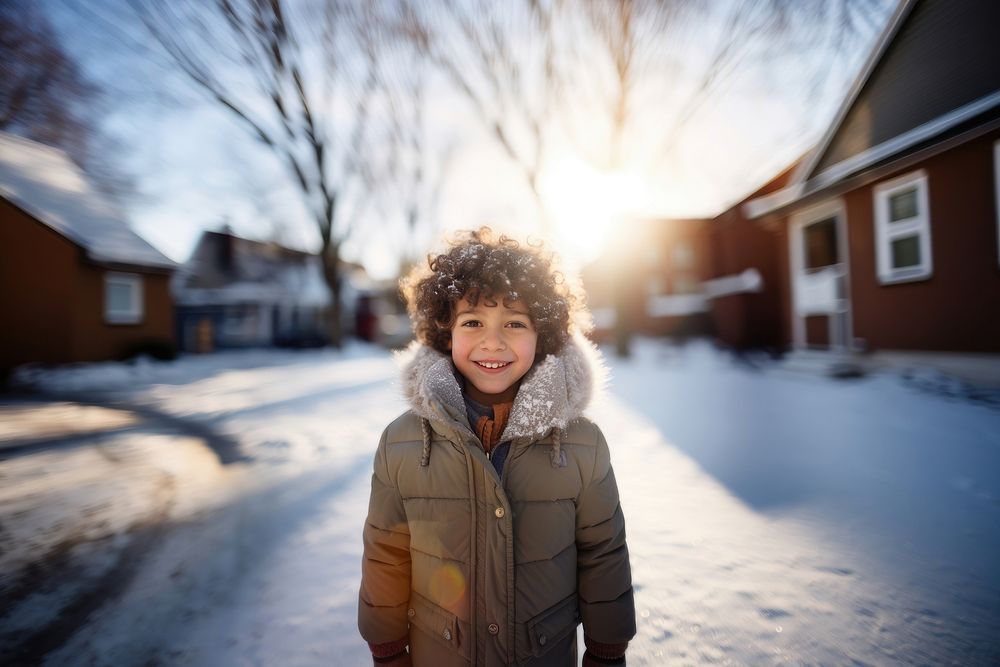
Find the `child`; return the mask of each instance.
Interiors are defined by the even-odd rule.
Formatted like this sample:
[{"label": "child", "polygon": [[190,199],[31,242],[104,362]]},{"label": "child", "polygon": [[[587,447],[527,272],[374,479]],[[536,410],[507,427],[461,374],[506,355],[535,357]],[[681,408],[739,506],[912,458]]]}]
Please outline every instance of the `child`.
[{"label": "child", "polygon": [[386,427],[376,453],[368,517],[364,530],[364,553],[358,625],[378,664],[448,667],[454,665],[577,665],[576,627],[583,622],[586,649],[583,665],[624,664],[627,643],[635,634],[634,604],[623,517],[607,445],[599,428],[582,416],[600,372],[598,353],[581,335],[573,335],[573,317],[583,314],[583,305],[539,247],[525,247],[486,228],[461,236],[450,249],[404,279],[403,288],[417,338],[403,367],[403,389],[411,409]]}]

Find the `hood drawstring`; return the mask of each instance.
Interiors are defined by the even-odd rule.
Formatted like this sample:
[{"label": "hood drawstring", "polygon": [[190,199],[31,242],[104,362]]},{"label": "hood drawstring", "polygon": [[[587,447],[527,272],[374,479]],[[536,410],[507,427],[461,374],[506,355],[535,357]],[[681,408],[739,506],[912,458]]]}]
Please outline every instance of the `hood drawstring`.
[{"label": "hood drawstring", "polygon": [[421,467],[427,467],[429,464],[431,440],[431,429],[429,421],[425,418],[420,419],[423,437],[423,443],[420,464]]},{"label": "hood drawstring", "polygon": [[551,436],[552,440],[552,448],[550,454],[552,468],[559,468],[565,465],[561,448],[561,436],[562,432],[560,428],[557,427],[552,430]]}]

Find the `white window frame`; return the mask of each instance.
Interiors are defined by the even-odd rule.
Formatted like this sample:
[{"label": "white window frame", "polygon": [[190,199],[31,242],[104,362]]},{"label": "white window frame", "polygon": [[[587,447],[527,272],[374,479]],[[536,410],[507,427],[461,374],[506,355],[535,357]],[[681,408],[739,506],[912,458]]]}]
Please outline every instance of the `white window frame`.
[{"label": "white window frame", "polygon": [[[925,170],[918,170],[875,186],[873,195],[874,201],[876,254],[878,278],[881,284],[891,284],[929,279],[933,273],[931,250],[931,234],[928,183],[928,178]],[[917,235],[920,251],[921,262],[917,266],[895,269],[891,267],[891,244],[894,239],[913,235]],[[892,196],[904,190],[912,189],[916,185],[917,215],[911,219],[893,222],[889,222],[889,202]]]},{"label": "white window frame", "polygon": [[[138,324],[142,322],[144,313],[143,284],[142,276],[137,274],[114,272],[106,272],[104,278],[104,308],[105,322],[109,324]],[[124,286],[129,288],[131,296],[129,308],[124,310],[112,310],[111,305],[110,292],[112,286]]]},{"label": "white window frame", "polygon": [[994,143],[994,170],[995,188],[996,210],[997,236],[997,257],[998,265],[1000,265],[1000,139]]}]

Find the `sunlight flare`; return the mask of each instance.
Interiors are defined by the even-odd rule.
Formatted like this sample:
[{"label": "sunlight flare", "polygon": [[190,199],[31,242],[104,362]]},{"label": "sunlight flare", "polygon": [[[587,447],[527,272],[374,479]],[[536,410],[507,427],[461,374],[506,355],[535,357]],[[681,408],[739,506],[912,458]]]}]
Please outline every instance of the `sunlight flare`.
[{"label": "sunlight flare", "polygon": [[629,170],[602,170],[580,159],[567,158],[558,161],[541,176],[540,190],[552,219],[558,242],[568,261],[581,265],[597,257],[620,225],[641,216],[643,210],[648,208],[649,186],[637,172]]}]

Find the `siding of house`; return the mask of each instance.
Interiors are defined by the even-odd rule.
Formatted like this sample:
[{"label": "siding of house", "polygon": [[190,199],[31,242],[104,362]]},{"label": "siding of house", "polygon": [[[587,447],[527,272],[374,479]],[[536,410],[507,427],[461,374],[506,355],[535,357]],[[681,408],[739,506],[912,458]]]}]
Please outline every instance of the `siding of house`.
[{"label": "siding of house", "polygon": [[74,315],[70,306],[75,298],[76,268],[82,254],[79,248],[47,227],[39,223],[5,200],[0,199],[0,315],[5,323],[0,329],[0,371],[28,361],[51,363],[72,359],[72,332]]},{"label": "siding of house", "polygon": [[751,199],[768,194],[787,186],[799,160],[746,198],[715,218],[710,226],[711,277],[716,278],[737,275],[748,269],[756,269],[761,275],[763,286],[762,292],[725,295],[712,300],[711,309],[714,326],[718,338],[727,345],[738,349],[753,348],[784,349],[789,343],[790,319],[786,316],[787,304],[782,295],[782,287],[787,281],[787,249],[786,237],[781,226],[747,219],[743,212],[743,204]]},{"label": "siding of house", "polygon": [[863,338],[872,349],[909,349],[1000,353],[1000,271],[997,254],[997,219],[993,148],[1000,135],[997,131],[931,158],[921,164],[887,176],[884,181],[923,168],[928,178],[933,276],[917,282],[881,285],[877,277],[873,189],[877,183],[854,190],[843,195],[847,213],[854,337]]},{"label": "siding of house", "polygon": [[783,333],[783,339],[784,347],[790,348],[794,340],[794,332],[792,306],[792,299],[791,260],[789,252],[790,242],[789,226],[786,221],[780,225],[777,234],[777,243],[780,250],[778,254],[777,269],[778,280],[776,288],[781,305],[781,326]]},{"label": "siding of house", "polygon": [[813,170],[814,175],[831,166],[1000,89],[1000,39],[996,33],[1000,22],[1000,3],[982,0],[923,0],[916,3],[893,41],[868,79],[823,156]]},{"label": "siding of house", "polygon": [[107,269],[90,264],[80,264],[77,270],[77,287],[74,305],[74,321],[72,345],[72,359],[80,361],[93,361],[119,358],[128,352],[132,345],[149,339],[174,340],[174,315],[168,273],[146,273],[126,268],[120,270],[125,273],[135,273],[142,276],[144,305],[142,321],[136,324],[106,324],[104,317],[104,279]]},{"label": "siding of house", "polygon": [[[703,219],[670,219],[647,221],[645,232],[637,237],[626,261],[632,274],[624,284],[631,296],[624,297],[632,309],[632,322],[637,331],[652,335],[692,334],[706,332],[709,324],[708,313],[694,313],[678,315],[657,315],[651,311],[652,301],[659,297],[675,298],[702,292],[702,282],[710,275],[708,221]],[[687,261],[683,260],[678,253],[680,247],[687,248]]]},{"label": "siding of house", "polygon": [[[109,325],[104,322],[104,268],[87,262],[79,247],[0,198],[0,312],[5,320],[0,332],[0,371],[27,362],[58,363],[119,358],[134,343],[148,338],[172,339],[173,325],[172,302],[166,273],[143,273],[144,297],[144,321],[135,325]],[[133,269],[121,269],[126,272],[142,273]]]}]

